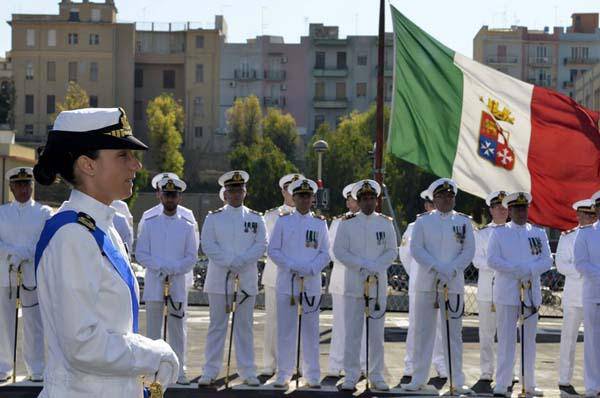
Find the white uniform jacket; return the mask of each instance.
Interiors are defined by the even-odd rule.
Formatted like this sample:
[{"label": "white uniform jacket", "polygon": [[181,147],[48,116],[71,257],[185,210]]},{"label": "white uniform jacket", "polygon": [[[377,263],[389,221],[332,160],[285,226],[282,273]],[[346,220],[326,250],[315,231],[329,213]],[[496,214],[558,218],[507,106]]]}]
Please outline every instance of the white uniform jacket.
[{"label": "white uniform jacket", "polygon": [[259,213],[244,206],[234,207],[227,205],[219,209],[211,212],[207,215],[202,228],[201,239],[202,250],[209,259],[207,274],[203,292],[215,294],[226,294],[225,286],[228,271],[232,271],[228,280],[227,293],[233,295],[234,283],[234,274],[239,273],[240,283],[240,289],[251,295],[258,295],[258,271],[257,262],[264,254],[266,247],[266,230],[263,216]]},{"label": "white uniform jacket", "polygon": [[411,296],[414,294],[415,290],[416,276],[415,271],[418,265],[412,255],[410,249],[410,245],[415,222],[408,224],[402,236],[402,239],[398,250],[400,260],[409,278],[408,294]]},{"label": "white uniform jacket", "polygon": [[16,273],[12,272],[9,279],[9,265],[17,266],[22,263],[23,279],[23,284],[28,287],[36,286],[34,271],[34,263],[35,247],[46,221],[51,217],[52,211],[50,207],[39,204],[33,200],[21,204],[16,201],[0,206],[0,287],[16,286]]},{"label": "white uniform jacket", "polygon": [[126,202],[122,200],[116,200],[111,203],[111,207],[115,208],[119,214],[120,214],[125,217],[128,224],[132,231],[133,231],[133,217]]},{"label": "white uniform jacket", "polygon": [[600,223],[597,222],[592,225],[580,228],[575,243],[575,266],[577,271],[582,275],[584,280],[583,285],[583,301],[596,303],[600,303]]},{"label": "white uniform jacket", "polygon": [[333,250],[336,234],[339,228],[340,223],[343,217],[353,214],[352,212],[348,212],[340,216],[335,217],[332,221],[329,227],[330,255],[331,261],[333,261],[333,268],[331,273],[329,286],[328,289],[329,293],[342,295],[344,291],[345,277],[344,267],[335,257]]},{"label": "white uniform jacket", "polygon": [[575,268],[574,248],[579,229],[579,226],[571,230],[563,232],[559,240],[556,252],[555,261],[558,272],[565,276],[565,281],[562,298],[563,305],[571,307],[583,307],[582,297],[583,295],[583,279],[581,275]]},{"label": "white uniform jacket", "polygon": [[478,268],[478,285],[477,298],[479,301],[492,302],[493,298],[494,270],[489,267],[487,263],[487,251],[490,237],[493,229],[499,225],[493,222],[492,222],[474,231],[475,245],[475,254],[472,262],[475,267]]},{"label": "white uniform jacket", "polygon": [[[455,271],[456,275],[448,283],[449,293],[464,294],[464,270],[470,263],[474,257],[475,246],[472,226],[470,218],[464,214],[453,211],[444,214],[434,209],[434,211],[420,215],[415,222],[410,247],[411,252],[417,263],[415,287],[418,292],[434,292],[436,288],[437,273],[444,273],[451,276]],[[442,289],[441,283],[437,288]]]},{"label": "white uniform jacket", "polygon": [[120,213],[116,212],[113,220],[113,224],[115,227],[121,238],[126,245],[127,250],[130,255],[133,248],[133,228],[129,224],[126,217]]},{"label": "white uniform jacket", "polygon": [[308,296],[315,296],[321,294],[321,271],[330,261],[329,251],[330,247],[327,225],[325,220],[309,212],[304,215],[295,210],[293,213],[279,217],[272,234],[268,248],[268,253],[278,268],[277,273],[276,289],[278,294],[299,295],[299,278],[292,278],[293,272],[304,278],[304,290]]},{"label": "white uniform jacket", "polygon": [[169,275],[170,285],[170,294],[174,302],[184,302],[187,294],[186,285],[186,275],[192,270],[198,259],[198,244],[195,233],[194,225],[178,214],[171,216],[161,213],[146,220],[136,246],[136,259],[146,270],[144,285],[144,301],[163,301],[163,282],[166,276]]},{"label": "white uniform jacket", "polygon": [[[151,377],[157,372],[162,354],[156,342],[132,331],[132,306],[129,288],[100,250],[92,234],[80,224],[68,224],[59,229],[45,249],[38,267],[38,293],[47,350],[47,361],[41,398],[142,398],[142,374]],[[58,211],[71,210],[86,213],[94,219],[97,227],[104,231],[125,258],[127,257],[123,244],[112,224],[115,210],[74,189],[69,199]],[[139,294],[136,280],[135,289]]]},{"label": "white uniform jacket", "polygon": [[369,215],[360,212],[356,214],[344,217],[339,226],[333,247],[336,258],[343,266],[344,280],[344,287],[343,294],[352,297],[363,297],[365,280],[360,271],[363,267],[370,273],[374,273],[378,276],[379,284],[379,296],[386,295],[387,283],[387,270],[397,256],[397,239],[391,218],[379,213],[373,213]]},{"label": "white uniform jacket", "polygon": [[510,222],[502,226],[495,227],[489,240],[488,253],[488,266],[495,270],[494,302],[503,305],[520,305],[520,283],[528,281],[532,283],[531,292],[526,294],[525,299],[526,305],[533,305],[537,307],[541,304],[541,290],[540,275],[551,268],[552,262],[547,236],[545,230],[527,223],[523,226]]},{"label": "white uniform jacket", "polygon": [[[277,220],[281,215],[289,213],[293,211],[295,207],[288,206],[284,204],[278,207],[267,211],[264,216],[266,227],[267,232],[267,236],[270,237],[274,228],[275,224]],[[269,287],[276,287],[276,282],[277,268],[275,264],[271,258],[267,256],[262,276],[262,284]]]}]

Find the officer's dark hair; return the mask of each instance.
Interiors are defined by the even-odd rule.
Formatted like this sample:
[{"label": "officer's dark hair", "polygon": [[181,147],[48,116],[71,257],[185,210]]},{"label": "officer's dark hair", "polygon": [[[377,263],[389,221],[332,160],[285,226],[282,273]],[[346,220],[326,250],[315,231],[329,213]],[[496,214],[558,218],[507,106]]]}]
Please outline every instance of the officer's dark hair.
[{"label": "officer's dark hair", "polygon": [[94,160],[98,158],[99,154],[99,150],[93,150],[81,148],[64,151],[56,150],[56,148],[42,148],[38,148],[39,158],[38,162],[34,167],[33,171],[35,180],[42,185],[49,185],[53,184],[58,176],[71,185],[76,187],[77,183],[74,173],[74,168],[76,160],[81,156],[86,156]]}]

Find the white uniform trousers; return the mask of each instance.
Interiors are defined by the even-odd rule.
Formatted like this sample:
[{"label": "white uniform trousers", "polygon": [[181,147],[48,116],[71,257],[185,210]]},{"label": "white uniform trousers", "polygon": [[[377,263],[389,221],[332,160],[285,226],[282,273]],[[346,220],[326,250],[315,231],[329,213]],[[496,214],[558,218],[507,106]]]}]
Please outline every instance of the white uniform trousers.
[{"label": "white uniform trousers", "polygon": [[[186,323],[185,314],[186,306],[179,302],[169,302],[168,307],[169,316],[167,322],[167,341],[178,357],[180,365],[179,372],[179,376],[183,376],[185,369],[185,360],[186,340],[187,334],[185,331]],[[147,337],[155,340],[163,338],[164,306],[164,302],[158,301],[146,301],[147,328]]]},{"label": "white uniform trousers", "polygon": [[[428,382],[436,333],[436,324],[438,320],[438,313],[442,318],[442,331],[444,354],[446,365],[448,369],[448,359],[444,300],[443,293],[438,293],[438,302],[441,310],[434,309],[436,292],[416,292],[414,296],[415,300],[415,312],[420,315],[415,318],[415,328],[414,347],[419,347],[419,355],[415,355],[413,359],[413,373],[411,383],[425,384]],[[453,377],[454,386],[463,386],[465,378],[462,367],[463,346],[462,337],[462,314],[464,306],[463,295],[449,294],[451,308],[450,313],[449,328]]]},{"label": "white uniform trousers", "polygon": [[265,304],[264,338],[263,349],[263,366],[265,370],[276,372],[277,356],[277,296],[275,287],[268,286],[264,286]]},{"label": "white uniform trousers", "polygon": [[[219,375],[223,365],[226,338],[229,334],[229,325],[232,314],[226,313],[226,304],[232,304],[233,295],[228,295],[227,302],[225,294],[208,294],[209,302],[210,322],[207,337],[206,336],[204,375],[214,379]],[[235,356],[237,367],[237,373],[244,379],[256,376],[256,371],[254,353],[253,326],[253,313],[256,296],[248,296],[240,305],[243,295],[238,294],[238,303],[235,314],[235,322],[233,334],[233,346],[235,350]]]},{"label": "white uniform trousers", "polygon": [[573,376],[576,345],[580,327],[583,321],[583,308],[574,306],[563,306],[563,321],[561,329],[560,350],[559,381],[559,385],[570,385]]},{"label": "white uniform trousers", "polygon": [[[24,361],[27,369],[28,375],[43,375],[45,366],[43,329],[36,290],[30,291],[21,288],[20,293],[22,308],[22,317],[20,321],[23,323],[23,345],[22,349]],[[0,287],[0,318],[1,322],[0,331],[0,377],[7,376],[12,373],[16,297],[16,288]]]},{"label": "white uniform trousers", "polygon": [[585,338],[584,336],[584,381],[586,393],[591,395],[600,393],[600,307],[600,303],[583,301]]},{"label": "white uniform trousers", "polygon": [[[517,329],[520,334],[520,325],[518,322],[521,310],[520,306],[496,304],[498,346],[496,383],[495,392],[504,392],[512,385],[515,363],[515,357],[517,341]],[[523,341],[525,345],[525,386],[527,390],[531,390],[537,386],[535,378],[536,340],[538,316],[537,312],[531,316],[531,309],[525,309],[525,328]],[[519,346],[518,355],[518,359],[521,367],[521,349]],[[518,375],[522,375],[522,369]]]},{"label": "white uniform trousers", "polygon": [[[366,346],[360,344],[366,334],[365,309],[364,299],[355,297],[343,296],[344,320],[345,329],[344,354],[344,369],[346,379],[357,383],[360,377],[361,365],[361,356],[365,356]],[[384,336],[385,314],[387,299],[385,296],[379,299],[380,310],[376,312],[374,310],[375,300],[370,300],[370,311],[372,319],[369,320],[369,378],[372,382],[379,381],[384,381]],[[360,355],[356,355],[356,347],[361,347]]]},{"label": "white uniform trousers", "polygon": [[[298,297],[296,297],[296,305],[290,305],[291,295],[277,293],[277,321],[278,325],[277,342],[277,365],[278,377],[288,380],[292,377],[295,371],[297,344],[298,312]],[[302,375],[308,380],[320,380],[319,349],[320,340],[319,329],[319,307],[320,295],[307,297],[309,302],[303,297],[303,308],[301,338]]]},{"label": "white uniform trousers", "polygon": [[[409,324],[407,332],[406,344],[405,363],[404,375],[408,376],[412,376],[413,372],[413,361],[415,349],[414,341],[415,331],[414,322],[415,324],[415,318],[414,299],[411,295],[409,298]],[[439,316],[438,317],[437,327],[433,353],[432,363],[438,375],[447,377],[447,371],[445,362],[444,351],[441,322],[443,317]]]},{"label": "white uniform trousers", "polygon": [[478,302],[479,334],[480,356],[480,379],[493,380],[494,375],[495,359],[496,354],[495,339],[497,323],[496,318],[496,312],[492,312],[492,302],[479,300]]},{"label": "white uniform trousers", "polygon": [[[345,333],[346,328],[344,320],[344,296],[339,294],[331,294],[332,300],[332,309],[333,317],[331,337],[330,350],[328,360],[328,373],[333,374],[338,374],[344,367]],[[364,331],[361,340],[360,361],[361,369],[365,370],[365,349],[366,339]]]}]

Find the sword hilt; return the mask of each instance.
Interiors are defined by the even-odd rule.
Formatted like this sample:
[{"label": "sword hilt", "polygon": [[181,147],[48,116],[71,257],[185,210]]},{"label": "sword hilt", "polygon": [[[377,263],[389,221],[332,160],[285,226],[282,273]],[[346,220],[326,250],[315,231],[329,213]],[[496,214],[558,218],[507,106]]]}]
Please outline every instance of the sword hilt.
[{"label": "sword hilt", "polygon": [[163,396],[162,386],[160,382],[156,381],[154,381],[154,382],[150,384],[149,389],[150,394],[150,398],[162,398]]}]

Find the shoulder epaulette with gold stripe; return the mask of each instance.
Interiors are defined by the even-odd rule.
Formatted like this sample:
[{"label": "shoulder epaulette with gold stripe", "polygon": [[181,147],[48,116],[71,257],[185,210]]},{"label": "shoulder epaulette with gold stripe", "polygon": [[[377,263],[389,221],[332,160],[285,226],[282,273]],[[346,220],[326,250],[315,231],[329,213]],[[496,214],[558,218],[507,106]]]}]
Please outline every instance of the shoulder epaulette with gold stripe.
[{"label": "shoulder epaulette with gold stripe", "polygon": [[349,220],[356,217],[356,214],[345,214],[341,219],[344,221]]},{"label": "shoulder epaulette with gold stripe", "polygon": [[224,209],[224,207],[221,207],[221,208],[207,212],[210,214],[215,214],[223,211]]},{"label": "shoulder epaulette with gold stripe", "polygon": [[263,216],[263,213],[260,212],[252,209],[248,209],[250,213],[257,214],[255,215]]}]

